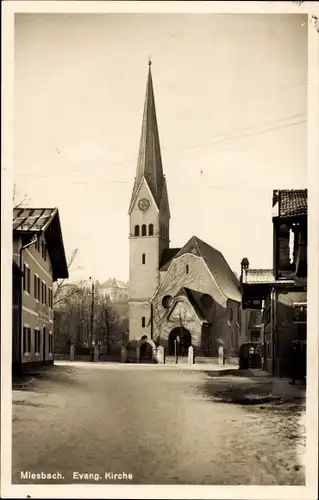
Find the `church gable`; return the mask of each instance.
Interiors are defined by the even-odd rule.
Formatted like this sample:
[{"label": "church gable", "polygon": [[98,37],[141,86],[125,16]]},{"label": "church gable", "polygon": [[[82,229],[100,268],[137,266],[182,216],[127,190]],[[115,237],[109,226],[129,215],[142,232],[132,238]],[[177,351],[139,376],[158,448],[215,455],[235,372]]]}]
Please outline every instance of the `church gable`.
[{"label": "church gable", "polygon": [[[130,216],[134,209],[135,210],[142,211],[139,206],[139,202],[141,199],[145,199],[149,200],[150,204],[150,207],[158,213],[159,211],[158,207],[156,203],[151,190],[144,176],[141,180],[139,185],[132,199],[129,210],[129,214]],[[148,209],[144,211],[146,212],[150,209]]]},{"label": "church gable", "polygon": [[197,256],[191,253],[181,255],[172,259],[168,268],[164,275],[154,296],[152,299],[155,301],[162,300],[163,296],[168,294],[173,297],[178,293],[181,288],[186,287],[199,292],[210,294],[214,300],[220,303],[226,302],[222,294],[221,294],[202,257]]},{"label": "church gable", "polygon": [[161,271],[169,270],[170,267],[173,266],[174,262],[187,255],[190,255],[201,258],[205,264],[220,294],[226,299],[230,299],[239,302],[241,301],[241,297],[238,279],[236,277],[222,254],[217,250],[195,236],[193,236],[183,247],[170,255],[166,254],[166,260],[161,265]]},{"label": "church gable", "polygon": [[203,320],[199,317],[191,303],[186,296],[179,296],[174,302],[170,310],[167,315],[167,321],[169,324],[169,328],[179,327],[183,327],[189,330],[191,330],[195,327],[201,326]]}]

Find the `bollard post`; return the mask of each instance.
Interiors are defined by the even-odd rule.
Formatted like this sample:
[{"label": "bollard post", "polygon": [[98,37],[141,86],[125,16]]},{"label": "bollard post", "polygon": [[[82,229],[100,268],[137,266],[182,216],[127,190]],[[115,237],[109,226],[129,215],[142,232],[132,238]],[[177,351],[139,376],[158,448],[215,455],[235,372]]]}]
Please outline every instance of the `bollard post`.
[{"label": "bollard post", "polygon": [[71,343],[70,350],[70,361],[74,361],[75,357],[75,346],[72,344]]},{"label": "bollard post", "polygon": [[220,346],[218,350],[218,364],[223,365],[224,363],[224,350],[222,346]]},{"label": "bollard post", "polygon": [[160,364],[164,364],[165,362],[165,355],[163,346],[159,346],[157,350],[157,362]]},{"label": "bollard post", "polygon": [[124,363],[126,362],[126,348],[124,345],[121,349],[121,362]]},{"label": "bollard post", "polygon": [[188,364],[194,364],[194,349],[191,345],[188,350]]},{"label": "bollard post", "polygon": [[100,346],[96,345],[94,347],[94,362],[98,362],[99,360],[99,347]]},{"label": "bollard post", "polygon": [[136,362],[139,363],[140,363],[140,346],[137,346],[136,349]]}]

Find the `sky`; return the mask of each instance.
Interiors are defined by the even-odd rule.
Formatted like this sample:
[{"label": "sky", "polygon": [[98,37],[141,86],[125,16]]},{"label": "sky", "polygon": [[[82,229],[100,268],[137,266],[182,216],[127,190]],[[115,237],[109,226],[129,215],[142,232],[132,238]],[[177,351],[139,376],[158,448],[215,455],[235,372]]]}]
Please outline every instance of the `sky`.
[{"label": "sky", "polygon": [[86,280],[90,275],[100,282],[112,277],[125,281],[129,280],[129,222],[128,211],[137,162],[148,67],[148,57],[152,57],[152,72],[164,171],[167,181],[171,215],[171,247],[182,247],[194,234],[221,251],[233,270],[240,273],[240,260],[246,255],[254,268],[272,268],[272,234],[271,205],[273,189],[306,188],[307,54],[307,20],[303,15],[130,14],[73,15],[63,14],[17,14],[15,22],[15,179],[17,203],[27,194],[27,205],[31,207],[58,207],[67,256],[77,247],[78,253],[70,272],[71,280]]}]

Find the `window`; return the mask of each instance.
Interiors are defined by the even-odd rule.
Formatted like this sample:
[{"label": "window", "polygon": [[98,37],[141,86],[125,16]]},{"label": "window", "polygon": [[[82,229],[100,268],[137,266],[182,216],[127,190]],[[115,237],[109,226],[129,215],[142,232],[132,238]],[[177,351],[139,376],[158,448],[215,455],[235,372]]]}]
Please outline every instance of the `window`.
[{"label": "window", "polygon": [[23,280],[23,287],[26,292],[30,293],[31,287],[31,275],[29,267],[25,264],[24,263]]},{"label": "window", "polygon": [[36,300],[40,300],[40,278],[36,275],[34,275],[34,296]]},{"label": "window", "polygon": [[190,273],[189,272],[189,265],[186,265],[186,274]]},{"label": "window", "polygon": [[52,290],[50,287],[48,290],[48,304],[50,308],[53,308],[53,295]]},{"label": "window", "polygon": [[47,257],[47,249],[46,245],[42,240],[41,244],[42,250],[42,257],[45,261]]},{"label": "window", "polygon": [[40,247],[41,243],[39,238],[38,238],[35,243],[35,247],[38,252],[40,252]]},{"label": "window", "polygon": [[251,330],[250,334],[250,338],[251,342],[259,342],[260,340],[260,331],[258,330]]},{"label": "window", "polygon": [[147,232],[147,229],[145,224],[143,224],[142,227],[142,236],[146,236]]},{"label": "window", "polygon": [[142,257],[142,264],[145,264],[146,262],[146,256],[143,252]]},{"label": "window", "polygon": [[41,284],[40,279],[41,278],[37,277],[37,298],[40,302],[41,298]]},{"label": "window", "polygon": [[141,235],[140,234],[140,229],[139,225],[135,225],[134,231],[134,235],[137,236]]},{"label": "window", "polygon": [[42,282],[41,290],[42,294],[40,295],[42,295],[41,300],[42,304],[46,304],[47,302],[46,290],[46,286],[45,282]]},{"label": "window", "polygon": [[153,236],[154,232],[154,228],[153,224],[149,224],[149,236]]},{"label": "window", "polygon": [[37,277],[38,276],[34,275],[34,296],[37,300],[37,290],[38,282]]},{"label": "window", "polygon": [[233,321],[233,310],[230,306],[229,311],[229,320],[232,321]]},{"label": "window", "polygon": [[293,321],[296,322],[307,322],[307,305],[305,304],[294,304],[294,314]]},{"label": "window", "polygon": [[34,331],[34,337],[35,353],[40,353],[40,330],[36,328]]},{"label": "window", "polygon": [[142,326],[144,329],[145,325],[145,317],[142,317]]},{"label": "window", "polygon": [[267,345],[267,358],[270,359],[272,358],[271,351],[271,344],[268,340]]},{"label": "window", "polygon": [[23,350],[24,354],[29,354],[31,351],[31,331],[30,327],[26,326],[23,329]]}]

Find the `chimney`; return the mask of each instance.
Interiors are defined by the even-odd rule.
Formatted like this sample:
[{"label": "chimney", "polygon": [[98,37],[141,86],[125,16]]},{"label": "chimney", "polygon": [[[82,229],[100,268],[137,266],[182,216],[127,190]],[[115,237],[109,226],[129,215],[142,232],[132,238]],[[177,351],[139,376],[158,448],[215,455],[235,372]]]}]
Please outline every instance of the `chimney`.
[{"label": "chimney", "polygon": [[242,281],[246,281],[246,273],[249,268],[249,261],[247,257],[246,257],[242,259],[241,264],[241,270],[240,281],[240,285],[244,282]]}]

